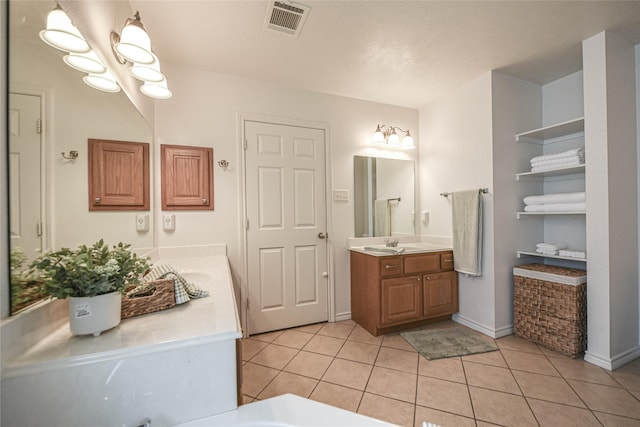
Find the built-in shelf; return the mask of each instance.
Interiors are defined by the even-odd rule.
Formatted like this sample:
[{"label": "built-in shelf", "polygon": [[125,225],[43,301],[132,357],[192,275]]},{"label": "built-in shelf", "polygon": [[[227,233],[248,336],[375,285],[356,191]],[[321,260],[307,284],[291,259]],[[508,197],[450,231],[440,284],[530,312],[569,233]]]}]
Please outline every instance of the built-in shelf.
[{"label": "built-in shelf", "polygon": [[516,141],[521,142],[528,142],[542,144],[553,142],[554,139],[560,137],[567,137],[574,134],[583,133],[584,131],[584,117],[576,119],[554,125],[541,128],[521,133],[516,135]]},{"label": "built-in shelf", "polygon": [[549,255],[541,254],[536,252],[524,251],[517,251],[517,257],[520,258],[524,256],[529,256],[547,258],[557,259],[571,261],[582,262],[587,263],[587,258],[566,257],[554,255]]},{"label": "built-in shelf", "polygon": [[568,167],[558,168],[537,172],[525,172],[516,174],[516,179],[519,181],[541,181],[546,178],[555,176],[562,177],[562,179],[569,179],[572,177],[569,175],[576,175],[576,177],[584,177],[585,169],[585,165],[583,164],[581,165]]},{"label": "built-in shelf", "polygon": [[584,211],[569,211],[565,212],[517,212],[517,218],[520,219],[522,218],[520,217],[538,216],[553,215],[584,215],[587,213]]}]

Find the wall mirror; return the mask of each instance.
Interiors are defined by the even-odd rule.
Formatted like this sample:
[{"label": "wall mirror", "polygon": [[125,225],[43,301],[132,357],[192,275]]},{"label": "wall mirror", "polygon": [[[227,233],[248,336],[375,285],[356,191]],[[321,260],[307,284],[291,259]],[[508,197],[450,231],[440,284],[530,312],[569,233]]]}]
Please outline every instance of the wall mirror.
[{"label": "wall mirror", "polygon": [[415,235],[415,204],[414,181],[414,162],[410,160],[389,159],[376,157],[354,156],[354,187],[355,237],[400,236]]},{"label": "wall mirror", "polygon": [[[9,112],[10,242],[13,256],[19,247],[25,255],[25,264],[47,250],[93,243],[103,237],[109,245],[123,241],[140,250],[153,247],[153,215],[148,210],[149,231],[136,231],[136,216],[141,211],[103,212],[90,212],[88,198],[88,138],[152,143],[152,130],[123,92],[113,93],[102,92],[87,86],[82,79],[85,73],[70,68],[63,60],[65,53],[47,45],[38,36],[39,31],[46,27],[47,14],[57,5],[54,1],[9,1]],[[12,314],[23,307],[17,301],[26,297],[18,295],[12,277]],[[68,158],[73,150],[79,154],[76,159]]]}]

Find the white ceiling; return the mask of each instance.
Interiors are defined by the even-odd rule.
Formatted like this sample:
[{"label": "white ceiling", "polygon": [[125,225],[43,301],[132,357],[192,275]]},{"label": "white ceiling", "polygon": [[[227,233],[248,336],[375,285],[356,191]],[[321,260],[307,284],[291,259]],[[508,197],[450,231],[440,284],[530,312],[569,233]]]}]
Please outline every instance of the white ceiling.
[{"label": "white ceiling", "polygon": [[170,63],[261,80],[284,86],[416,108],[423,106],[450,90],[494,68],[541,85],[581,69],[581,41],[606,29],[614,29],[635,44],[640,43],[640,1],[359,1],[298,1],[312,7],[305,25],[298,39],[263,30],[267,1],[173,0],[130,0],[132,8],[140,11],[142,21],[152,40],[152,46],[162,63]]}]

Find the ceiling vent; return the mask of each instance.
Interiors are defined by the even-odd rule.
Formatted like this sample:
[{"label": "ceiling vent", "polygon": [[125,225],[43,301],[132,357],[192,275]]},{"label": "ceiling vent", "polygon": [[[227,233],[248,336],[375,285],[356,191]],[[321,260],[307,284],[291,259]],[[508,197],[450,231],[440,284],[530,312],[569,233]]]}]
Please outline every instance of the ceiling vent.
[{"label": "ceiling vent", "polygon": [[267,3],[268,5],[263,28],[266,30],[295,37],[298,37],[311,8],[307,5],[286,1],[275,1]]}]

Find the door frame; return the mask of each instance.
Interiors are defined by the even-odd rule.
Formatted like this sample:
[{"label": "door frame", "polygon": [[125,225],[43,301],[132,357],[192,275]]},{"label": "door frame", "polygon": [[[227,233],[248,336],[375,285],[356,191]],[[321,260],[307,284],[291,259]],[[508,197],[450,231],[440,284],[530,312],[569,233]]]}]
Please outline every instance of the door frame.
[{"label": "door frame", "polygon": [[330,125],[325,122],[313,121],[260,114],[248,113],[238,113],[237,117],[238,131],[238,157],[237,162],[240,166],[240,172],[238,176],[238,184],[242,194],[238,199],[238,211],[243,214],[238,217],[239,243],[239,248],[242,254],[242,267],[240,271],[240,301],[238,305],[239,309],[243,336],[248,337],[248,311],[247,307],[248,301],[248,234],[245,225],[247,217],[246,156],[246,151],[244,147],[246,137],[245,132],[245,122],[260,122],[268,124],[311,128],[324,131],[325,147],[325,190],[326,224],[328,237],[326,247],[328,277],[327,286],[328,322],[335,322],[335,300],[334,262],[333,227],[332,198],[331,148]]},{"label": "door frame", "polygon": [[49,88],[43,87],[19,84],[11,84],[9,88],[9,93],[30,96],[36,96],[40,98],[40,111],[42,123],[40,138],[40,149],[41,153],[40,168],[41,205],[40,214],[42,225],[42,242],[41,244],[43,253],[51,249],[51,244],[54,239],[52,223],[53,219],[53,206],[54,200],[52,195],[54,186],[53,177],[53,164],[54,160],[53,151],[55,142],[53,137],[54,133],[53,113],[53,90]]}]

